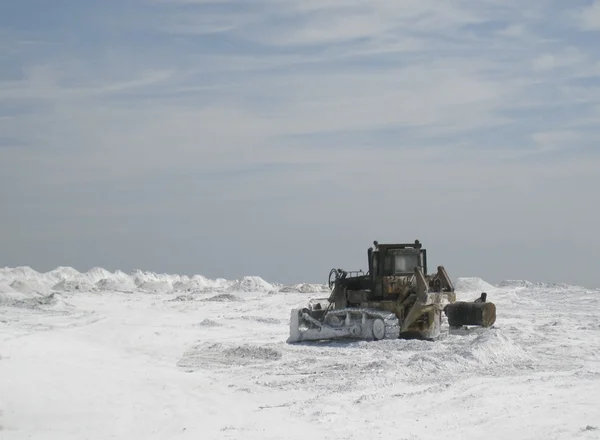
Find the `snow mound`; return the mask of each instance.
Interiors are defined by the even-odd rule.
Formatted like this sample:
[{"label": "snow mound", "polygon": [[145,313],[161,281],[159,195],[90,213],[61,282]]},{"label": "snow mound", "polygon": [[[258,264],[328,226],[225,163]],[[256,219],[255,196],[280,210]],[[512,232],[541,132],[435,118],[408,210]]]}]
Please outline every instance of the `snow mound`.
[{"label": "snow mound", "polygon": [[464,291],[465,292],[483,292],[495,289],[494,286],[486,282],[482,279],[477,277],[459,277],[454,283],[455,290],[458,292]]},{"label": "snow mound", "polygon": [[55,310],[61,311],[73,309],[74,307],[65,300],[64,297],[59,294],[54,292],[47,296],[42,297],[37,299],[38,304],[45,309]]},{"label": "snow mound", "polygon": [[464,342],[455,342],[444,347],[444,342],[438,341],[439,347],[420,346],[420,341],[415,341],[407,344],[406,351],[417,350],[415,354],[411,355],[405,366],[406,374],[422,377],[423,373],[433,375],[438,374],[462,374],[467,371],[492,369],[496,371],[519,368],[526,364],[531,364],[535,360],[519,345],[498,330],[492,329],[487,329],[472,339],[467,337]]},{"label": "snow mound", "polygon": [[9,286],[15,291],[26,293],[32,293],[37,292],[44,293],[48,293],[50,289],[48,287],[46,283],[39,279],[15,279]]},{"label": "snow mound", "polygon": [[129,274],[118,270],[113,273],[101,267],[95,267],[85,272],[80,272],[70,267],[60,267],[45,273],[38,272],[28,266],[21,266],[14,268],[5,267],[0,269],[0,291],[47,292],[53,291],[70,292],[81,292],[102,291],[168,293],[179,292],[269,292],[279,287],[266,281],[258,276],[247,276],[239,280],[229,281],[222,278],[209,279],[201,275],[195,275],[191,276],[175,274],[165,274],[136,270]]},{"label": "snow mound", "polygon": [[10,282],[16,279],[35,279],[39,278],[43,275],[28,266],[19,266],[14,268],[4,268],[1,274],[4,279]]},{"label": "snow mound", "polygon": [[91,283],[95,284],[101,280],[105,279],[112,278],[112,274],[105,269],[99,267],[95,267],[81,275],[88,279]]},{"label": "snow mound", "polygon": [[207,292],[221,290],[225,289],[233,283],[221,278],[215,280],[211,280],[201,275],[195,275],[190,278],[188,277],[183,277],[179,280],[174,282],[173,287],[173,291],[198,292]]},{"label": "snow mound", "polygon": [[131,292],[137,289],[137,287],[134,282],[132,278],[125,274],[121,272],[102,279],[98,280],[95,285],[96,289],[100,291],[108,291],[127,292]]},{"label": "snow mound", "polygon": [[[44,281],[45,275],[34,270],[28,266],[18,266],[20,267],[10,268],[6,267],[0,270],[0,289],[5,290],[12,290],[16,288],[16,290],[31,291],[42,286],[46,286]],[[7,289],[7,287],[12,285],[13,286]]]},{"label": "snow mound", "polygon": [[78,275],[72,278],[65,279],[59,282],[52,287],[52,290],[56,290],[66,292],[91,292],[96,290],[94,283],[89,280],[85,275]]},{"label": "snow mound", "polygon": [[218,278],[214,280],[207,279],[198,275],[196,275],[191,279],[193,280],[198,279],[196,278],[200,277],[205,280],[206,280],[206,285],[203,290],[218,290],[227,288],[232,282],[227,280],[223,278]]},{"label": "snow mound", "polygon": [[46,273],[47,278],[54,280],[56,282],[67,279],[75,277],[82,274],[78,271],[71,267],[60,266],[55,269]]},{"label": "snow mound", "polygon": [[10,294],[4,294],[0,295],[0,306],[4,306],[29,309],[39,309],[57,311],[65,311],[74,307],[67,303],[61,295],[57,293],[52,293],[48,295],[32,294],[28,294],[19,292],[15,292]]},{"label": "snow mound", "polygon": [[159,274],[151,272],[144,272],[139,270],[133,271],[132,277],[135,284],[140,290],[147,291],[152,291],[154,292],[159,291],[168,292],[173,290],[173,284],[181,279],[181,276],[177,275],[163,274]]},{"label": "snow mound", "polygon": [[266,281],[260,277],[256,276],[244,276],[241,280],[237,280],[232,283],[227,289],[229,291],[252,292],[269,292],[274,290],[274,286]]},{"label": "snow mound", "polygon": [[139,290],[144,292],[159,293],[169,293],[173,291],[173,285],[167,281],[163,280],[164,281],[158,280],[147,280],[149,281],[144,281],[137,286]]},{"label": "snow mound", "polygon": [[487,330],[482,333],[467,346],[460,350],[458,354],[468,360],[482,365],[501,364],[510,364],[532,360],[526,351],[512,340],[498,330]]}]

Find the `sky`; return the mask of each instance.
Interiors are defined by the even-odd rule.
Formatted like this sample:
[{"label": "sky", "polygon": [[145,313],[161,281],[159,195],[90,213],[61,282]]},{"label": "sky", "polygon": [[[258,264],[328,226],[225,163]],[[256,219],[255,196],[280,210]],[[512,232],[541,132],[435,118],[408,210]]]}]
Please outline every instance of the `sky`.
[{"label": "sky", "polygon": [[111,270],[144,270],[232,279],[254,274],[274,282],[325,282],[330,268],[367,269],[367,249],[375,239],[381,243],[423,241],[432,267],[443,264],[451,277],[472,276],[494,283],[507,279],[571,283],[600,288],[597,274],[600,252],[600,1],[563,0],[212,0],[2,0],[0,10],[0,266],[29,266],[41,272],[68,265],[82,271],[98,266]]}]

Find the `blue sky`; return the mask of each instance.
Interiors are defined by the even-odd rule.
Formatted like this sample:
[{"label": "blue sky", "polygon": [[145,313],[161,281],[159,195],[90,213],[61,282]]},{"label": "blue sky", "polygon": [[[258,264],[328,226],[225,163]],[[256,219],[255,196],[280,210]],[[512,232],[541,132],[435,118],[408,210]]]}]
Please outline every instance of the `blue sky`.
[{"label": "blue sky", "polygon": [[444,264],[452,276],[480,276],[493,283],[510,277],[600,286],[595,276],[600,244],[597,222],[600,211],[600,1],[432,0],[303,0],[213,1],[201,0],[53,1],[4,0],[0,5],[0,187],[0,266],[28,265],[42,271],[66,264],[84,271],[94,266],[126,270],[139,269],[232,278],[253,274],[280,282],[323,281],[331,267],[366,268],[366,249],[375,238],[381,242],[422,240],[429,249],[431,264]]}]

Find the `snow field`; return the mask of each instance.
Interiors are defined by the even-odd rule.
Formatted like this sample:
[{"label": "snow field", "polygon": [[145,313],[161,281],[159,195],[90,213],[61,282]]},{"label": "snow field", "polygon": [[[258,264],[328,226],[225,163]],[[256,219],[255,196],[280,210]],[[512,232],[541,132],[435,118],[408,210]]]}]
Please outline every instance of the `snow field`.
[{"label": "snow field", "polygon": [[28,268],[0,269],[0,438],[8,440],[31,438],[58,439],[179,439],[306,439],[309,435],[324,439],[432,439],[436,438],[486,439],[600,439],[600,291],[571,286],[509,281],[493,286],[476,277],[455,279],[458,299],[475,299],[483,290],[497,306],[498,318],[494,329],[445,330],[438,342],[410,340],[287,344],[290,309],[305,304],[310,298],[328,296],[325,287],[316,285],[281,286],[253,277],[232,281],[140,272],[128,274],[97,269],[82,274],[68,267],[42,274]]}]

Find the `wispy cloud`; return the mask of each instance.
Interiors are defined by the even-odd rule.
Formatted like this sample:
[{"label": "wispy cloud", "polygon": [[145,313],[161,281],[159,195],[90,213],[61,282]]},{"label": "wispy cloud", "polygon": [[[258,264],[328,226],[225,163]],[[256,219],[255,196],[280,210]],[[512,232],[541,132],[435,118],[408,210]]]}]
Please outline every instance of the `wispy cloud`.
[{"label": "wispy cloud", "polygon": [[600,30],[600,1],[596,0],[591,3],[592,4],[587,4],[579,9],[574,15],[577,17],[583,30],[592,31],[596,31]]}]

